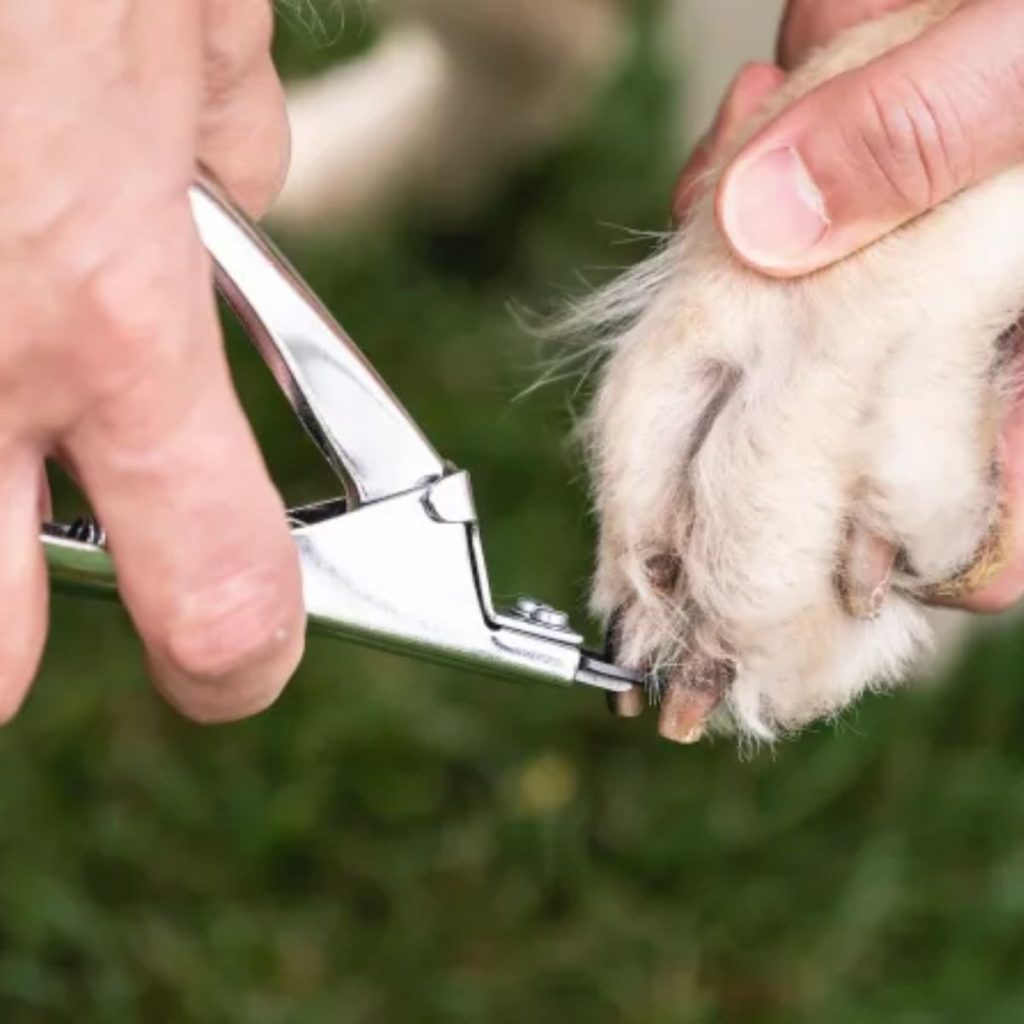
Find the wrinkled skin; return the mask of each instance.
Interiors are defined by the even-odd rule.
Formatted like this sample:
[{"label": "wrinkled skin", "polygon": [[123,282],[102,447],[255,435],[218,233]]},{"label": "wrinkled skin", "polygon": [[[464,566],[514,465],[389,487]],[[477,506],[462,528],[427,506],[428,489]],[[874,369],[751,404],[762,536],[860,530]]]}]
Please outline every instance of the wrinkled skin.
[{"label": "wrinkled skin", "polygon": [[[866,148],[882,158],[866,169],[828,137],[822,144],[831,163],[832,206],[843,211],[843,218],[830,209],[837,241],[788,267],[761,265],[722,227],[738,255],[757,269],[782,276],[795,276],[828,266],[942,201],[954,192],[1024,158],[1024,92],[1019,81],[1024,52],[1018,35],[1007,31],[1007,16],[1019,16],[1020,5],[1011,0],[974,0],[965,4],[953,25],[928,34],[919,43],[851,75],[838,87],[831,84],[813,93],[762,132],[733,160],[733,169],[743,166],[750,154],[814,138],[821,123],[858,125],[865,140],[881,130],[886,136]],[[791,0],[784,15],[777,46],[777,63],[750,63],[737,74],[722,102],[718,118],[681,173],[672,206],[677,220],[684,218],[695,185],[738,130],[786,80],[787,72],[841,31],[890,11],[910,6],[914,0]],[[900,124],[900,101],[912,104],[914,93],[907,81],[926,94],[930,85],[949,101],[949,115],[917,131],[931,145],[913,155],[914,141],[870,122],[861,98],[868,93],[891,98],[891,124]],[[957,598],[956,605],[976,612],[1002,612],[1024,597],[1024,529],[1011,539],[1012,549],[1002,574],[980,591]],[[1024,412],[1024,408],[1009,417],[1003,427],[1008,505],[1024,505]],[[901,123],[913,134],[916,120],[929,114],[910,109]],[[935,183],[922,191],[921,178]],[[726,177],[722,190],[735,182]]]},{"label": "wrinkled skin", "polygon": [[106,0],[100,2],[13,0],[0,6],[0,128],[0,294],[6,325],[0,344],[0,520],[5,541],[0,586],[6,626],[0,642],[0,721],[14,715],[36,671],[46,629],[47,579],[37,531],[45,507],[44,458],[58,457],[79,481],[108,534],[122,596],[142,639],[158,686],[175,707],[202,721],[224,720],[259,711],[276,697],[302,654],[303,624],[298,567],[281,506],[230,382],[217,322],[210,268],[191,218],[186,191],[202,162],[252,214],[260,214],[278,189],[287,160],[287,129],[281,90],[268,53],[273,21],[269,0]]}]

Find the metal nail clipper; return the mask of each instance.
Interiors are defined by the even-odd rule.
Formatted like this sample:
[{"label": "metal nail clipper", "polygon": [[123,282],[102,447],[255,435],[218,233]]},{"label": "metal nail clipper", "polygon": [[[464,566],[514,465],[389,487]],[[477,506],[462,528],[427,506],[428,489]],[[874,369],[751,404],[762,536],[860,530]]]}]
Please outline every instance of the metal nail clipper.
[{"label": "metal nail clipper", "polygon": [[[343,483],[344,495],[289,511],[289,522],[300,559],[310,629],[367,645],[493,675],[590,686],[612,693],[627,692],[641,678],[586,651],[565,614],[529,598],[502,612],[493,608],[469,476],[442,459],[356,346],[266,238],[205,181],[190,190],[192,209],[201,237],[215,264],[218,288],[238,316],[324,458]],[[117,595],[114,571],[101,529],[89,520],[71,524],[44,524],[42,538],[52,579],[59,588]]]}]

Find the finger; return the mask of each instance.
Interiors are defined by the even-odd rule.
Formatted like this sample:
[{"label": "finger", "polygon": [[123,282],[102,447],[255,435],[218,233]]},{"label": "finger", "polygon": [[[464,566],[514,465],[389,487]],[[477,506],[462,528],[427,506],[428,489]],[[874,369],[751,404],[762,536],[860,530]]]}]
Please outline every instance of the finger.
[{"label": "finger", "polygon": [[53,516],[53,512],[52,493],[45,470],[39,474],[39,480],[37,490],[37,501],[38,517],[40,522],[46,522],[52,520]]},{"label": "finger", "polygon": [[145,644],[158,686],[176,708],[201,721],[222,721],[263,710],[277,696],[301,657],[304,627],[296,553],[287,530],[283,507],[268,477],[251,431],[233,392],[221,346],[208,266],[184,198],[171,217],[134,241],[130,262],[107,274],[104,284],[110,347],[120,353],[120,370],[111,373],[109,350],[101,353],[103,373],[88,365],[79,369],[85,380],[103,379],[87,412],[64,439],[64,450],[107,531],[122,596]]},{"label": "finger", "polygon": [[970,611],[992,613],[1004,611],[1016,604],[1024,595],[1024,403],[1020,403],[1011,413],[1003,429],[1000,444],[1002,453],[1001,470],[1004,493],[1005,515],[1003,545],[1006,564],[996,579],[976,593],[966,596],[958,605]]},{"label": "finger", "polygon": [[232,197],[253,217],[262,216],[282,187],[289,162],[290,138],[284,92],[272,61],[270,47],[273,31],[273,14],[269,0],[214,0],[209,4],[206,31],[205,96],[199,128],[198,156]]},{"label": "finger", "polygon": [[0,723],[6,723],[17,713],[37,671],[45,640],[48,596],[46,569],[39,540],[39,505],[40,483],[43,477],[41,455],[30,447],[9,445],[0,446],[0,535],[3,539],[3,555],[0,561],[0,606],[4,611],[3,627],[0,631]]},{"label": "finger", "polygon": [[818,0],[793,0],[788,6],[781,26],[777,48],[777,59],[780,66],[788,70],[797,66],[810,51],[827,43],[842,31],[892,11],[908,6],[917,0],[844,0],[829,2]]},{"label": "finger", "polygon": [[673,204],[673,219],[678,224],[684,219],[696,194],[697,188],[720,155],[721,149],[738,129],[758,110],[768,97],[778,89],[785,80],[784,71],[769,63],[752,63],[743,67],[733,80],[719,109],[714,125],[698,146],[677,180]]},{"label": "finger", "polygon": [[966,187],[1024,158],[1024,77],[1020,72],[1020,39],[1024,33],[1024,5],[1015,0],[986,0],[962,7],[922,36],[860,69],[837,77],[792,106],[753,139],[727,170],[718,189],[717,212],[721,228],[739,258],[757,270],[784,277],[811,272],[847,256]]}]

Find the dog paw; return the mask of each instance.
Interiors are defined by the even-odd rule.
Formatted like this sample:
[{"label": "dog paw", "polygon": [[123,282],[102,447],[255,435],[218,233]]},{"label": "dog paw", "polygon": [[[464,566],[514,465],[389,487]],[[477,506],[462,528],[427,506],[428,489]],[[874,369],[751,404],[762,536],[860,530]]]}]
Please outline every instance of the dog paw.
[{"label": "dog paw", "polygon": [[[951,599],[982,587],[1000,568],[1007,527],[1000,477],[999,429],[1016,388],[1014,371],[1024,290],[1024,169],[1014,169],[962,194],[856,256],[806,280],[769,280],[739,265],[718,235],[712,209],[713,173],[684,225],[659,255],[615,284],[589,311],[605,324],[609,354],[587,431],[600,533],[593,604],[607,621],[618,661],[647,671],[652,696],[661,703],[661,731],[672,739],[696,741],[717,721],[730,718],[745,738],[768,740],[840,711],[865,690],[891,685],[903,678],[930,641],[923,603]],[[816,57],[779,98],[780,103],[906,39],[913,24],[905,17],[856,31]]]}]

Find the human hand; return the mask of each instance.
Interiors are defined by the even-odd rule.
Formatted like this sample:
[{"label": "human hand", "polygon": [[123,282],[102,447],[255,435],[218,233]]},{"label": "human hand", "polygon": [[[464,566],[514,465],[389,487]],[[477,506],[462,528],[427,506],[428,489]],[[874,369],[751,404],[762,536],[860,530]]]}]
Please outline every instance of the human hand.
[{"label": "human hand", "polygon": [[[725,170],[716,196],[719,225],[737,256],[753,268],[778,277],[797,276],[823,268],[874,241],[966,187],[1024,159],[1024,6],[1014,0],[967,0],[919,39],[849,74],[830,81],[783,112],[752,139]],[[807,49],[827,41],[835,32],[883,12],[908,5],[911,0],[792,0],[786,12],[778,47],[781,65],[751,65],[732,84],[712,139],[684,171],[676,197],[677,216],[685,211],[691,185],[729,136],[784,79],[784,69],[799,61]],[[1001,611],[1024,596],[1024,516],[1014,515],[1013,555],[998,580],[962,603],[971,611]],[[1024,510],[1024,404],[1018,403],[1001,430],[1002,465],[1008,508]]]},{"label": "human hand", "polygon": [[191,218],[187,190],[201,161],[251,214],[260,214],[278,189],[287,160],[287,127],[280,87],[268,53],[273,18],[269,0],[106,0],[102,3],[13,1],[0,5],[0,181],[0,294],[7,324],[0,346],[0,521],[5,543],[0,585],[7,626],[0,644],[0,720],[15,714],[35,673],[46,630],[47,577],[38,537],[45,457],[57,457],[79,481],[107,532],[121,594],[145,645],[156,684],[174,706],[200,721],[228,720],[261,710],[275,698],[301,657],[304,630],[297,559],[282,509],[232,386],[222,347],[208,261]]},{"label": "human hand", "polygon": [[753,62],[743,67],[730,84],[714,124],[689,159],[681,174],[675,191],[674,212],[677,220],[681,220],[687,210],[695,186],[721,154],[729,139],[786,80],[786,73],[802,61],[809,51],[828,42],[841,31],[909,4],[915,0],[790,0],[784,12],[777,42],[776,63]]}]

